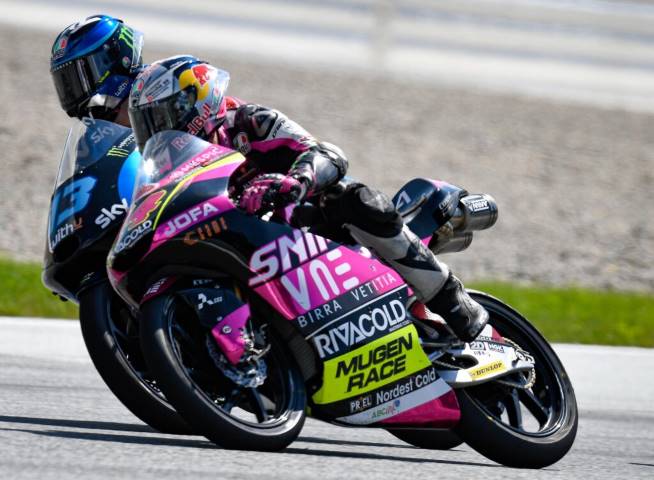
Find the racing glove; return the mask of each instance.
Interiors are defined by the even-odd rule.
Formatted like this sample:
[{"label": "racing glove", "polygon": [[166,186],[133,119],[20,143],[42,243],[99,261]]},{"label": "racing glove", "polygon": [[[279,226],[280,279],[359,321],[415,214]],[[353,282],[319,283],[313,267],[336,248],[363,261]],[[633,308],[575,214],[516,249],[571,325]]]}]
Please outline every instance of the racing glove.
[{"label": "racing glove", "polygon": [[302,177],[299,178],[293,175],[286,175],[275,173],[258,175],[247,184],[242,193],[238,202],[238,206],[250,214],[254,214],[269,211],[287,206],[292,203],[297,203],[301,202],[306,198],[308,191],[308,186]]}]

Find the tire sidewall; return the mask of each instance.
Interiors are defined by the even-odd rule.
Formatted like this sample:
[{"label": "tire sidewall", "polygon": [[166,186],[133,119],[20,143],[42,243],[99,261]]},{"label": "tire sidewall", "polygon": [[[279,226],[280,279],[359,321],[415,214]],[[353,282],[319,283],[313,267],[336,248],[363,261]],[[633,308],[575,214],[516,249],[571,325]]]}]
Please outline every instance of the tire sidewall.
[{"label": "tire sidewall", "polygon": [[141,336],[142,348],[148,365],[152,370],[166,395],[181,414],[196,430],[224,448],[270,451],[282,450],[299,435],[305,419],[306,397],[303,380],[299,371],[292,363],[292,359],[287,354],[286,359],[292,366],[287,373],[295,389],[291,411],[287,420],[280,426],[268,428],[258,428],[250,427],[232,418],[213,404],[208,397],[197,388],[180,363],[168,333],[168,324],[175,297],[168,295],[155,298],[142,306],[143,318],[141,325]]},{"label": "tire sidewall", "polygon": [[88,288],[80,295],[79,308],[80,325],[84,342],[90,357],[96,369],[107,386],[128,410],[151,427],[163,433],[174,434],[194,434],[192,429],[166,400],[159,395],[143,382],[129,363],[123,352],[117,343],[113,333],[110,304],[114,294],[108,282],[104,281]]},{"label": "tire sidewall", "polygon": [[552,464],[561,459],[571,447],[575,439],[578,423],[578,410],[573,387],[561,361],[547,341],[525,318],[512,308],[495,298],[482,292],[470,291],[471,296],[489,311],[492,317],[494,313],[508,320],[535,344],[546,358],[554,372],[556,372],[562,393],[565,411],[552,434],[540,437],[523,434],[506,426],[487,415],[466,389],[457,389],[456,392],[462,414],[460,422],[456,429],[457,433],[472,447],[490,459],[508,466],[523,468],[541,468]]}]

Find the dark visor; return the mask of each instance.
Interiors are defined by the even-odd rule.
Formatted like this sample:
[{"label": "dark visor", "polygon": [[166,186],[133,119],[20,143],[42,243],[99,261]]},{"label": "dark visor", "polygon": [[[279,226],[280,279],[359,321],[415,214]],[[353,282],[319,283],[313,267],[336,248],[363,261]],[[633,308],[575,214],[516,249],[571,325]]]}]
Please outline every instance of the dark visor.
[{"label": "dark visor", "polygon": [[189,94],[182,90],[175,95],[165,99],[139,106],[136,108],[130,108],[129,113],[130,120],[138,148],[142,152],[146,142],[150,137],[159,132],[167,130],[183,129],[190,112],[194,111],[195,97],[195,93]]},{"label": "dark visor", "polygon": [[98,85],[111,74],[111,69],[115,62],[112,55],[114,49],[102,50],[81,58],[76,59],[56,67],[50,71],[62,108],[68,112],[92,95]]},{"label": "dark visor", "polygon": [[83,70],[82,62],[77,59],[60,66],[52,71],[52,75],[54,83],[62,108],[68,112],[70,110],[89,95],[91,88],[88,82],[87,77]]}]

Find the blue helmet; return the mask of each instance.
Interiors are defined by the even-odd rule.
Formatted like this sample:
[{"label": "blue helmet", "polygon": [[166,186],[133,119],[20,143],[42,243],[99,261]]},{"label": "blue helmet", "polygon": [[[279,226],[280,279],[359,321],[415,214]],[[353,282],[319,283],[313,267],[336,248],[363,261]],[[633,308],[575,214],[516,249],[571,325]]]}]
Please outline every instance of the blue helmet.
[{"label": "blue helmet", "polygon": [[133,81],[141,66],[142,61],[141,54],[144,35],[127,26],[119,19],[104,15],[94,15],[81,22],[70,25],[58,35],[53,45],[50,66],[50,70],[61,106],[72,117],[90,116],[107,120],[113,120],[121,103],[129,94]]}]

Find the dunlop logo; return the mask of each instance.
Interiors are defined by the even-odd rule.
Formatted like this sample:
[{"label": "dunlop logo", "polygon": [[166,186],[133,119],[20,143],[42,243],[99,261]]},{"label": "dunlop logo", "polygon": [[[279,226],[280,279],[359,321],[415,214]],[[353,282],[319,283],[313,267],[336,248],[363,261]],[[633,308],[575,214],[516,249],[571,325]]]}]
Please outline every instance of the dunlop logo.
[{"label": "dunlop logo", "polygon": [[490,375],[504,371],[506,368],[503,361],[499,360],[489,364],[481,366],[468,371],[471,378],[476,379],[482,378]]}]

